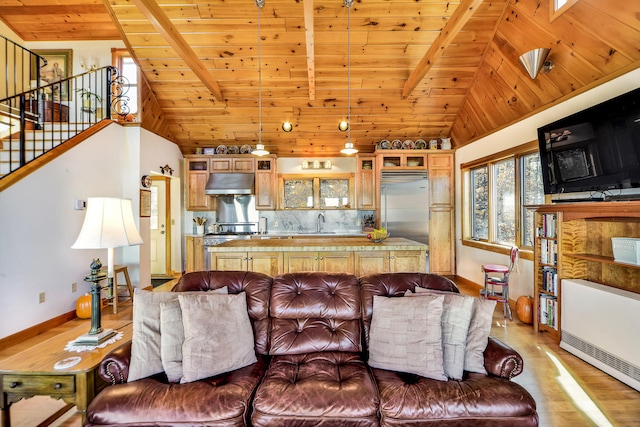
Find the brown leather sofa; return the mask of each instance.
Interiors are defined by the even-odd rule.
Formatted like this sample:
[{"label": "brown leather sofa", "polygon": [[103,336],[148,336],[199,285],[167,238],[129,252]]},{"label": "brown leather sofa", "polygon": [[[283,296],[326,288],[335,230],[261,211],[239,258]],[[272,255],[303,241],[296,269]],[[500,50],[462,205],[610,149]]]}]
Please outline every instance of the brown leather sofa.
[{"label": "brown leather sofa", "polygon": [[123,346],[108,355],[101,364],[100,375],[114,385],[105,388],[89,405],[85,426],[316,426],[420,426],[435,425],[458,426],[538,426],[535,401],[524,388],[509,380],[523,371],[523,360],[516,351],[491,337],[484,355],[487,374],[466,373],[461,381],[438,381],[416,375],[371,368],[367,364],[367,344],[374,295],[400,296],[417,286],[445,291],[459,292],[454,283],[441,276],[416,273],[391,273],[358,278],[350,274],[310,273],[286,274],[272,278],[259,273],[210,271],[184,274],[172,291],[203,291],[227,286],[230,293],[246,292],[248,309],[254,332],[257,362],[242,369],[186,384],[171,384],[163,374],[127,383],[131,345]]}]

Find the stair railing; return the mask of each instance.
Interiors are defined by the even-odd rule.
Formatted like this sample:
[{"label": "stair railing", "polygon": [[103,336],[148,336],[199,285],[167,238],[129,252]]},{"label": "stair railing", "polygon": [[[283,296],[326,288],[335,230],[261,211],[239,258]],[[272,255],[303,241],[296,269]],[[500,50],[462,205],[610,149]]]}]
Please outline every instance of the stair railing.
[{"label": "stair railing", "polygon": [[40,84],[40,69],[48,63],[45,58],[3,36],[0,36],[0,63],[4,69],[5,73],[5,79],[4,86],[0,81],[0,97],[5,98],[21,93],[36,87]]},{"label": "stair railing", "polygon": [[0,100],[0,179],[42,155],[104,119],[110,119],[118,115],[125,117],[129,112],[127,91],[128,83],[125,77],[118,74],[117,68],[108,66],[49,84]]}]

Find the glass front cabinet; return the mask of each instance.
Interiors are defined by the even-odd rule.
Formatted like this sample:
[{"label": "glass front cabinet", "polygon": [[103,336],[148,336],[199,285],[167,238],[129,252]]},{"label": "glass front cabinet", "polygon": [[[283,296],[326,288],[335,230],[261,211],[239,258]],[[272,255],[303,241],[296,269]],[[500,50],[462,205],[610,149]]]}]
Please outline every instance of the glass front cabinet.
[{"label": "glass front cabinet", "polygon": [[279,174],[279,209],[350,209],[354,208],[354,174],[329,174],[313,177],[308,175]]}]

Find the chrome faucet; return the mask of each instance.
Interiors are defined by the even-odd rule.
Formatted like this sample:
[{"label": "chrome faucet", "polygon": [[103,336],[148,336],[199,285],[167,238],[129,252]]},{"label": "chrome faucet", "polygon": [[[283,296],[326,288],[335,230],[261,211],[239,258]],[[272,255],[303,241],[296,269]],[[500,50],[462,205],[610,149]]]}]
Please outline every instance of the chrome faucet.
[{"label": "chrome faucet", "polygon": [[325,216],[322,212],[318,214],[317,221],[317,233],[323,232],[322,231],[322,225],[320,220],[322,220],[322,222],[325,222]]}]

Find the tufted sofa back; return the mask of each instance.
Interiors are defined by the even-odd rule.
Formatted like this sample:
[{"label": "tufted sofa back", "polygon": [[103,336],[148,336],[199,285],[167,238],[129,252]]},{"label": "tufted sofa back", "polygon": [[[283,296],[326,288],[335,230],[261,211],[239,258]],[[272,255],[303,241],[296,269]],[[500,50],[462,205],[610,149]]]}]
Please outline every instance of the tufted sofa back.
[{"label": "tufted sofa back", "polygon": [[229,294],[246,293],[247,308],[253,328],[256,353],[268,355],[269,329],[269,299],[273,278],[261,273],[238,271],[199,271],[184,274],[171,290],[175,292],[192,291],[204,291],[221,288],[227,286]]},{"label": "tufted sofa back", "polygon": [[413,290],[418,286],[422,288],[459,293],[459,290],[453,281],[445,277],[433,274],[421,273],[406,273],[385,273],[377,274],[361,277],[360,281],[362,305],[362,315],[365,337],[367,347],[369,340],[369,332],[373,309],[373,296],[397,297],[404,296],[406,290]]},{"label": "tufted sofa back", "polygon": [[311,272],[281,274],[275,278],[272,286],[270,306],[271,314],[271,341],[269,355],[299,354],[328,351],[361,352],[361,303],[358,279],[354,275],[341,273]]}]

